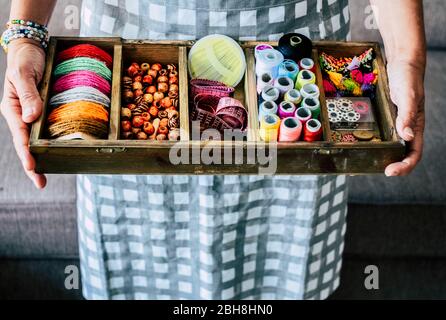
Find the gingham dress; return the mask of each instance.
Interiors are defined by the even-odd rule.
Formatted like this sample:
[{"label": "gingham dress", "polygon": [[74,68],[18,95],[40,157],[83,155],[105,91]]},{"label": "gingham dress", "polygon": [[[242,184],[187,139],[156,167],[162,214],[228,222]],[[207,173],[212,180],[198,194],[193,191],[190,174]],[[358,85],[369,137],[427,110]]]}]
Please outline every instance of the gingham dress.
[{"label": "gingham dress", "polygon": [[[347,190],[345,177],[306,176],[78,176],[78,221],[83,292],[86,299],[325,299],[338,287],[341,266],[345,228]],[[82,36],[121,36],[125,38],[154,39],[195,39],[211,33],[222,33],[241,40],[275,40],[287,32],[297,31],[313,38],[348,39],[349,21],[348,0],[301,0],[297,1],[277,0],[254,1],[154,0],[84,0],[82,15]]]}]

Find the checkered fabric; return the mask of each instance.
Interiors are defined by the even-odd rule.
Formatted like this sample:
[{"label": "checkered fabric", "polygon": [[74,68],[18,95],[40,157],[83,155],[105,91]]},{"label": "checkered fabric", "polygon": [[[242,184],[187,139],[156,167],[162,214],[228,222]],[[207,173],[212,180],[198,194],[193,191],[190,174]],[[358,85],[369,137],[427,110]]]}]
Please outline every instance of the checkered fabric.
[{"label": "checkered fabric", "polygon": [[278,40],[285,32],[298,32],[306,35],[313,39],[342,39],[349,38],[349,18],[348,0],[302,0],[296,1],[280,0],[143,0],[84,0],[82,16],[83,28],[93,35],[98,36],[119,36],[130,39],[167,39],[194,40],[213,33],[225,34],[239,40]]},{"label": "checkered fabric", "polygon": [[81,267],[84,295],[90,299],[325,299],[338,286],[345,227],[347,193],[344,176],[334,177],[303,177],[217,176],[79,176],[78,193]]},{"label": "checkered fabric", "polygon": [[[273,176],[78,176],[78,219],[81,266],[84,296],[88,299],[325,299],[338,287],[345,229],[347,191],[344,177],[310,176]],[[241,40],[276,40],[284,33],[295,31],[303,33],[313,38],[344,39],[349,37],[349,21],[348,0],[303,0],[298,1],[276,0],[255,1],[153,0],[83,0],[81,35],[88,36],[121,36],[125,38],[158,39],[196,39],[211,33],[222,33]]]}]

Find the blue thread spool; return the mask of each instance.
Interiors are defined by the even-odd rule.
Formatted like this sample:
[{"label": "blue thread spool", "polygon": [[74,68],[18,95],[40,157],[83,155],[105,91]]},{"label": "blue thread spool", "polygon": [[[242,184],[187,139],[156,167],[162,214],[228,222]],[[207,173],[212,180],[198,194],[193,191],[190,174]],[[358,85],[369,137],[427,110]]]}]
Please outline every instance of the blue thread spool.
[{"label": "blue thread spool", "polygon": [[282,76],[287,77],[291,79],[295,82],[297,78],[297,76],[299,72],[299,67],[297,63],[292,60],[287,59],[282,62],[279,66],[278,76],[280,77]]}]

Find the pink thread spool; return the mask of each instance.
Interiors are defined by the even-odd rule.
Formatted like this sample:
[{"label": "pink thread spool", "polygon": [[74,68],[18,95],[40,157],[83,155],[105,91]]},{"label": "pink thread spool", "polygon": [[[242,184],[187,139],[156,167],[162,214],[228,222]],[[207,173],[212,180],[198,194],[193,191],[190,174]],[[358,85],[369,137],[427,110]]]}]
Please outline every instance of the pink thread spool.
[{"label": "pink thread spool", "polygon": [[367,102],[363,101],[358,101],[353,103],[353,109],[359,113],[359,114],[364,115],[368,115],[369,113],[369,105]]},{"label": "pink thread spool", "polygon": [[91,71],[75,71],[61,77],[54,83],[53,90],[55,94],[69,90],[74,88],[79,87],[85,86],[90,87],[97,89],[106,95],[110,95],[111,89],[109,82],[104,79],[95,73]]},{"label": "pink thread spool", "polygon": [[290,117],[294,117],[294,115],[296,111],[296,107],[292,102],[284,101],[280,103],[278,111],[278,114],[281,119],[289,118]]},{"label": "pink thread spool", "polygon": [[299,119],[299,120],[304,127],[308,121],[312,118],[312,115],[311,110],[305,107],[301,107],[296,110],[295,117]]},{"label": "pink thread spool", "polygon": [[316,67],[314,61],[310,58],[303,58],[299,63],[300,68],[304,70],[309,70],[313,72],[316,72]]},{"label": "pink thread spool", "polygon": [[281,125],[279,131],[279,142],[295,142],[299,140],[302,133],[302,128],[303,128],[302,124],[299,120],[298,118],[292,117],[288,117],[281,122]]}]

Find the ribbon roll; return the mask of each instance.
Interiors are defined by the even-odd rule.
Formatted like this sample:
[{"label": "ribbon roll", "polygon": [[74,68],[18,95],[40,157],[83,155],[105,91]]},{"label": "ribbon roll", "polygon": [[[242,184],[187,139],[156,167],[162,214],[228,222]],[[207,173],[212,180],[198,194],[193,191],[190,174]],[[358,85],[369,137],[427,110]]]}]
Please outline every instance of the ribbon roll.
[{"label": "ribbon roll", "polygon": [[315,74],[311,71],[307,70],[301,70],[298,75],[296,82],[295,88],[299,90],[306,84],[315,84],[316,82],[316,78]]},{"label": "ribbon roll", "polygon": [[312,98],[319,99],[320,95],[320,91],[319,87],[315,84],[305,84],[300,91],[301,94],[303,98]]},{"label": "ribbon roll", "polygon": [[315,119],[308,120],[304,128],[304,141],[309,142],[319,141],[321,140],[323,131],[322,130],[322,126],[319,120]]},{"label": "ribbon roll", "polygon": [[299,91],[295,89],[292,89],[286,93],[284,97],[284,101],[287,101],[292,103],[297,106],[298,105],[301,103],[302,99],[302,97]]},{"label": "ribbon roll", "polygon": [[293,117],[289,117],[283,120],[282,120],[279,132],[279,142],[295,142],[299,140],[302,132],[302,123],[297,118]]},{"label": "ribbon roll", "polygon": [[190,84],[192,99],[194,99],[197,95],[202,94],[210,95],[218,97],[229,97],[234,93],[235,89],[227,86],[223,83],[218,81],[207,80],[203,79],[191,79]]},{"label": "ribbon roll", "polygon": [[269,142],[277,142],[280,124],[280,118],[276,115],[270,114],[268,114],[262,117],[260,124],[260,136],[262,140],[268,143]]},{"label": "ribbon roll", "polygon": [[258,57],[259,52],[267,49],[274,49],[271,45],[267,44],[260,44],[256,46],[254,50],[256,60]]},{"label": "ribbon roll", "polygon": [[311,112],[314,119],[318,119],[319,116],[321,111],[320,103],[318,99],[313,98],[309,97],[310,98],[305,98],[302,103],[302,107],[304,107],[308,108]]},{"label": "ribbon roll", "polygon": [[278,114],[281,119],[292,117],[293,117],[296,111],[296,107],[293,103],[285,101],[284,101],[280,103],[278,110]]},{"label": "ribbon roll", "polygon": [[281,97],[282,96],[287,92],[294,88],[294,83],[292,79],[287,77],[282,76],[282,77],[277,78],[274,83],[274,87],[278,88],[280,92]]},{"label": "ribbon roll", "polygon": [[312,115],[311,110],[305,107],[301,107],[296,110],[295,117],[301,122],[304,127],[306,123],[307,122],[311,119]]},{"label": "ribbon roll", "polygon": [[284,76],[289,78],[293,80],[293,82],[295,82],[297,78],[297,76],[299,72],[299,67],[295,61],[291,60],[285,60],[279,65],[278,76],[280,77]]},{"label": "ribbon roll", "polygon": [[314,61],[310,58],[305,58],[301,60],[299,64],[300,68],[304,70],[309,70],[315,73],[316,69]]},{"label": "ribbon roll", "polygon": [[201,130],[212,128],[217,130],[223,133],[225,129],[239,129],[243,130],[246,128],[247,120],[247,112],[243,105],[238,100],[228,97],[219,98],[221,97],[204,94],[198,94],[194,99],[194,108],[192,109],[191,116],[192,120],[196,121],[200,121],[200,126]]},{"label": "ribbon roll", "polygon": [[224,121],[233,129],[237,129],[244,130],[246,127],[247,121],[247,111],[240,101],[230,97],[224,97],[219,100],[218,105],[216,109],[216,116],[220,118]]},{"label": "ribbon roll", "polygon": [[271,73],[273,78],[277,78],[279,66],[284,60],[282,53],[274,49],[266,49],[258,52],[258,55],[256,63],[256,75],[259,76],[265,73]]},{"label": "ribbon roll", "polygon": [[276,101],[278,100],[280,96],[280,92],[278,88],[275,88],[271,86],[267,86],[262,90],[261,97],[264,101]]},{"label": "ribbon roll", "polygon": [[265,101],[261,103],[259,107],[259,121],[261,121],[262,117],[267,114],[277,114],[278,110],[278,108],[277,104],[273,101]]},{"label": "ribbon roll", "polygon": [[268,72],[261,75],[257,78],[257,91],[259,95],[265,87],[268,86],[273,86],[274,80],[271,73]]}]

